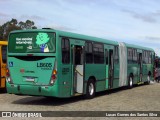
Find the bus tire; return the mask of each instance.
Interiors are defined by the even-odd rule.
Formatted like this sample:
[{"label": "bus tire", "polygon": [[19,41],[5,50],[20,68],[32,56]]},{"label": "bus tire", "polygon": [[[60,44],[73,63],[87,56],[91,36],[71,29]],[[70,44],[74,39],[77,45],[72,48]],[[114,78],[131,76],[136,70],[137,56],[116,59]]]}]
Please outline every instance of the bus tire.
[{"label": "bus tire", "polygon": [[133,86],[133,77],[130,76],[128,82],[128,88],[130,88],[130,90]]},{"label": "bus tire", "polygon": [[88,99],[90,99],[94,98],[95,94],[95,84],[94,80],[90,79],[87,83],[86,93],[85,97]]}]

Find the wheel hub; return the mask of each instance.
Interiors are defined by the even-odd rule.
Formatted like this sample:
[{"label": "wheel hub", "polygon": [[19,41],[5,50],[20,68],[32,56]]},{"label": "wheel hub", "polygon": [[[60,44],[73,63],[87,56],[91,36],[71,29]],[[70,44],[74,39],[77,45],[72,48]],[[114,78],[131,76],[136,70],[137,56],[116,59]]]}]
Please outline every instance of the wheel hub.
[{"label": "wheel hub", "polygon": [[93,84],[90,84],[89,87],[89,93],[91,96],[94,92],[94,88]]}]

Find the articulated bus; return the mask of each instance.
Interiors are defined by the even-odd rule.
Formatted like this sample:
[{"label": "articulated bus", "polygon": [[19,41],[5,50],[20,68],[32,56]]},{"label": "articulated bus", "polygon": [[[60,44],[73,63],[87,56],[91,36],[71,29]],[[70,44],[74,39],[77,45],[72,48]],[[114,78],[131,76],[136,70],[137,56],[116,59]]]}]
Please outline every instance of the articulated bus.
[{"label": "articulated bus", "polygon": [[5,80],[6,82],[6,76],[5,78],[6,74],[6,63],[7,59],[6,61],[7,55],[7,46],[8,42],[6,41],[0,41],[0,88],[5,90],[6,85],[4,84],[6,84]]},{"label": "articulated bus", "polygon": [[89,36],[72,33],[51,29],[32,30],[18,31],[11,32],[9,36],[8,53],[8,67],[6,81],[7,89],[8,93],[20,95],[33,95],[38,96],[61,97],[59,98],[83,95],[87,98],[93,98],[96,92],[112,89],[118,88],[123,86],[127,86],[131,88],[135,84],[145,83],[149,84],[153,77],[154,50],[149,48],[113,41],[108,40]]}]

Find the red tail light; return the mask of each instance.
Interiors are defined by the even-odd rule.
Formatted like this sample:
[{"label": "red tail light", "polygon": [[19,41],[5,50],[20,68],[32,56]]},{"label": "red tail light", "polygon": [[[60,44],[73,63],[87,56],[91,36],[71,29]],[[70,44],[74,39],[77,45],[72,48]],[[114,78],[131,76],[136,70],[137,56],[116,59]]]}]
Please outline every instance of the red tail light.
[{"label": "red tail light", "polygon": [[10,73],[8,68],[7,67],[6,73],[6,77],[10,77]]},{"label": "red tail light", "polygon": [[55,82],[57,77],[56,78],[57,72],[56,70],[53,70],[51,78],[50,83],[52,86]]},{"label": "red tail light", "polygon": [[10,76],[10,72],[8,68],[7,67],[6,74],[6,81],[11,84],[12,82],[13,84],[11,77]]},{"label": "red tail light", "polygon": [[56,75],[52,75],[52,79],[56,79]]},{"label": "red tail light", "polygon": [[50,80],[50,85],[52,85],[56,82],[57,78],[57,63],[56,60],[54,66]]}]

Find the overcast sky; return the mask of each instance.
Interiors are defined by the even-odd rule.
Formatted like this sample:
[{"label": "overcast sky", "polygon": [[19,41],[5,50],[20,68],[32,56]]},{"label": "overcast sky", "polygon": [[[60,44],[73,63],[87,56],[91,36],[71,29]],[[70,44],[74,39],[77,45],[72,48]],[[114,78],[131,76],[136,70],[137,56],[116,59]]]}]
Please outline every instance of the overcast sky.
[{"label": "overcast sky", "polygon": [[0,25],[9,20],[15,18],[19,21],[24,21],[28,19],[33,20],[38,28],[47,27],[78,33],[103,38],[134,44],[153,48],[160,56],[160,0],[0,0]]}]

